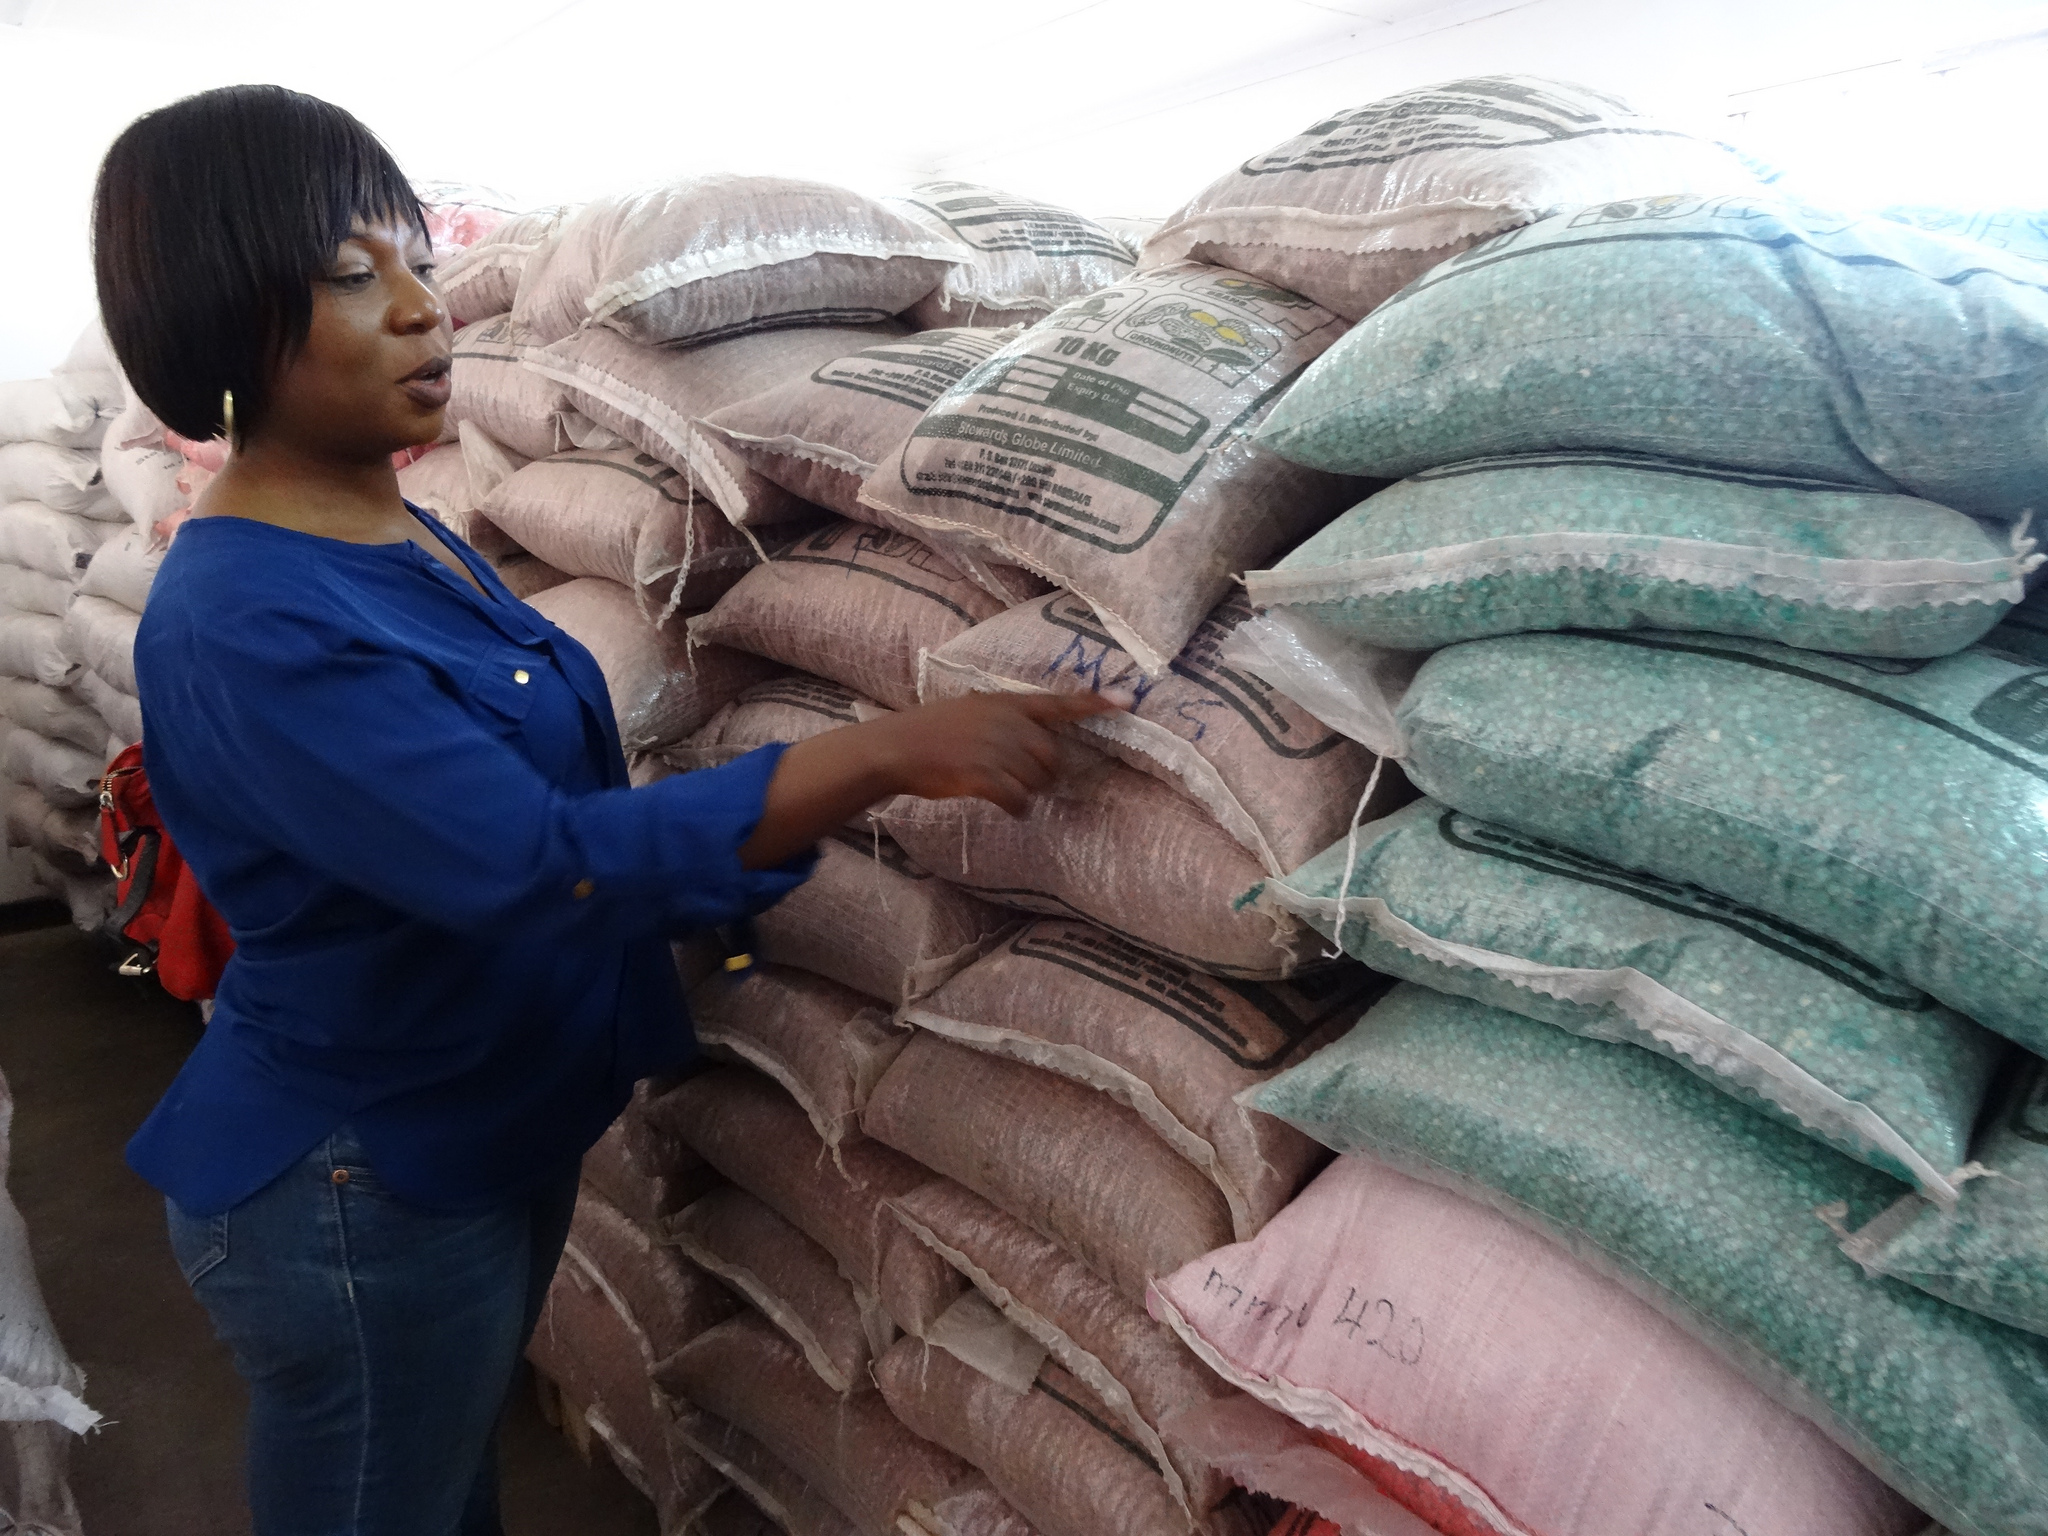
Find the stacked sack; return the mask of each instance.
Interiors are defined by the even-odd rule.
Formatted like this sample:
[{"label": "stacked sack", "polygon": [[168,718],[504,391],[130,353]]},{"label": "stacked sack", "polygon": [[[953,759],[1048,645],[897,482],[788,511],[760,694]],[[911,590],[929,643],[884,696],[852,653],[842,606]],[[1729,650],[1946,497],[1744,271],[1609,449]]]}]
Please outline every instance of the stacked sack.
[{"label": "stacked sack", "polygon": [[[893,317],[931,294],[948,267],[974,268],[974,246],[834,189],[718,178],[584,211],[535,247],[501,334],[520,336],[517,367],[562,387],[550,419],[584,443],[532,458],[481,498],[479,522],[572,580],[540,593],[541,609],[582,588],[662,644],[711,717],[639,709],[640,692],[612,680],[615,707],[642,777],[718,764],[768,741],[793,741],[917,702],[918,656],[1043,586],[1015,570],[982,569],[997,597],[912,537],[857,521],[860,485],[938,397],[1009,338],[973,324],[912,333]],[[786,1531],[1030,1532],[1031,1526],[970,1462],[913,1427],[875,1385],[875,1367],[903,1338],[954,1337],[962,1349],[995,1347],[1007,1378],[1040,1370],[988,1302],[973,1310],[962,1273],[900,1220],[889,1201],[945,1181],[860,1130],[859,1113],[910,1040],[891,1013],[931,994],[1017,927],[1014,914],[935,878],[864,821],[824,845],[817,877],[755,924],[756,965],[739,975],[683,964],[701,1042],[728,1064],[637,1102],[590,1158],[581,1223],[605,1189],[748,1306],[665,1358],[645,1351],[637,1398],[660,1406],[667,1432],[661,1503],[672,1524],[714,1484],[684,1483],[679,1470],[709,1467]],[[966,318],[1056,305],[1129,269],[1129,254],[1096,231],[1080,254],[1032,262],[1029,238],[997,243],[986,283],[960,287]],[[1027,1397],[1091,1462],[1098,1492],[1135,1465],[1139,1497],[1170,1498],[1148,1451],[1133,1463],[1115,1413],[1077,1381],[1066,1394]],[[603,1357],[602,1314],[577,1289],[595,1268],[587,1253],[558,1277],[534,1357],[558,1381]],[[720,282],[677,238],[708,227],[727,232],[738,281]],[[1137,1306],[1134,1288],[1120,1321],[1194,1367]],[[634,1393],[629,1351],[614,1348],[609,1402]],[[1055,210],[1026,211],[1063,238],[1086,223]],[[535,340],[580,310],[588,321],[541,348]],[[720,694],[701,682],[719,667],[739,679]],[[730,1493],[701,1518],[733,1510]]]},{"label": "stacked sack", "polygon": [[83,689],[84,671],[69,632],[68,616],[97,551],[122,529],[123,511],[106,489],[99,449],[121,404],[121,387],[95,325],[52,377],[0,386],[0,776],[6,845],[21,848],[44,889],[67,899],[80,926],[97,926],[111,887],[98,857],[97,782],[110,753],[110,732]]},{"label": "stacked sack", "polygon": [[[734,1186],[685,1213],[675,1229],[701,1265],[754,1279],[757,1310],[691,1345],[668,1378],[678,1394],[885,1529],[890,1512],[945,1530],[933,1493],[965,1463],[1042,1536],[1239,1530],[1250,1517],[1216,1454],[1167,1428],[1244,1401],[1142,1308],[1147,1287],[1230,1241],[1254,1242],[1320,1161],[1311,1141],[1237,1101],[1351,1029],[1385,984],[1353,963],[1328,964],[1311,929],[1271,898],[1238,899],[1404,797],[1402,778],[1225,656],[1229,635],[1250,613],[1231,578],[1310,535],[1362,490],[1352,478],[1294,465],[1250,440],[1278,398],[1347,328],[1347,317],[1238,254],[1207,246],[1138,272],[1119,270],[1015,335],[943,330],[867,347],[701,422],[702,434],[845,520],[801,536],[691,624],[692,638],[766,655],[798,671],[746,693],[667,760],[682,769],[960,691],[1111,691],[1132,708],[1083,723],[1059,783],[1016,821],[979,802],[895,801],[826,846],[817,878],[757,923],[753,972],[711,977],[692,998],[702,1038],[745,1063],[684,1085],[696,1150]],[[817,1447],[856,1443],[849,1420],[888,1427],[863,1389],[870,1375],[907,1438],[859,1463],[822,1457]],[[925,1440],[958,1458],[939,1467],[908,1453]],[[932,917],[971,896],[988,916]],[[1720,165],[1688,140],[1673,155]]]},{"label": "stacked sack", "polygon": [[[861,1530],[1035,1530],[1047,1536],[1249,1530],[1252,1517],[1212,1466],[1172,1451],[1158,1428],[1173,1411],[1228,1390],[1142,1310],[1146,1281],[1260,1225],[1298,1186],[1319,1154],[1308,1139],[1232,1101],[1350,1024],[1369,1001],[1372,977],[1351,964],[1284,982],[1311,954],[1306,931],[1278,910],[1229,911],[1244,885],[1340,828],[1371,773],[1373,757],[1219,664],[1222,556],[1201,555],[1196,608],[1157,602],[1184,631],[1158,640],[1186,663],[1150,680],[1085,599],[1047,587],[1051,561],[935,533],[877,498],[920,444],[988,440],[955,430],[980,401],[1049,400],[1078,442],[1086,412],[1165,411],[1162,378],[1227,423],[1257,414],[1288,373],[1340,328],[1330,316],[1229,273],[1179,272],[1169,290],[1131,280],[1128,259],[1105,253],[1097,270],[1069,275],[1049,257],[962,303],[1013,317],[1035,291],[1051,314],[1028,330],[952,326],[869,342],[701,420],[698,433],[773,485],[841,516],[788,542],[690,625],[692,640],[762,655],[794,671],[748,690],[662,763],[686,771],[970,688],[1124,691],[1140,708],[1074,746],[1062,782],[1019,823],[978,802],[896,801],[825,841],[815,877],[755,923],[752,969],[714,975],[691,994],[700,1041],[735,1063],[684,1084],[687,1135],[729,1184],[672,1224],[687,1254],[746,1293],[756,1312],[702,1337],[664,1374],[682,1433],[737,1480],[761,1464],[824,1495]],[[1161,496],[1156,475],[1113,509],[1116,471],[1099,455],[1089,472],[1108,516],[1181,516],[1141,559],[1105,573],[1133,594],[1181,584],[1172,553],[1227,540],[1267,551],[1255,500],[1308,488],[1307,520],[1342,501],[1341,481],[1217,449],[1224,434],[1176,429],[1172,460],[1191,494]],[[1252,326],[1256,303],[1311,312],[1280,358],[1261,367],[1204,327]],[[1160,294],[1199,333],[1148,369],[1148,340],[1129,344],[1107,323]],[[1317,823],[1292,803],[1308,785],[1340,805]],[[974,189],[925,189],[945,210],[965,219]]]},{"label": "stacked sack", "polygon": [[1273,410],[1259,440],[1305,466],[1394,481],[1246,584],[1265,616],[1243,627],[1232,653],[1400,763],[1426,798],[1357,828],[1264,892],[1400,984],[1342,1041],[1264,1087],[1251,1101],[1346,1154],[1255,1241],[1215,1253],[1154,1287],[1153,1310],[1263,1406],[1188,1420],[1190,1444],[1345,1525],[1392,1501],[1444,1531],[1683,1532],[1704,1507],[1734,1530],[2048,1531],[2048,1175],[2041,1011],[2048,928],[2042,599],[2018,607],[2034,555],[2025,519],[2048,491],[2048,266],[1893,222],[1841,219],[1753,194],[1643,196],[1545,218],[1454,256],[1363,319]]}]

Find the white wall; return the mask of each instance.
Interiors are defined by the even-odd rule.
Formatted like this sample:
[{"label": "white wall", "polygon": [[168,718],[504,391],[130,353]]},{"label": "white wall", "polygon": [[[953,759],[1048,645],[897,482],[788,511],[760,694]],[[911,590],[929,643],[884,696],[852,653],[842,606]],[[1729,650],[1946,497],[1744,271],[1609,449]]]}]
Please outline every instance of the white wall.
[{"label": "white wall", "polygon": [[350,0],[0,0],[0,205],[11,211],[0,246],[0,379],[46,371],[92,312],[85,229],[93,174],[107,143],[137,113],[207,86],[272,79],[343,103],[383,135],[415,178],[477,180],[535,205],[717,168],[819,176],[882,192],[928,172],[976,177],[1104,214],[1160,216],[1227,167],[1339,107],[1457,75],[1519,69],[1596,83],[1793,161],[1813,191],[1839,201],[1943,200],[2048,206],[2048,159],[2034,151],[2046,50],[1959,53],[1980,42],[2048,32],[2048,5],[2036,0],[1192,0],[717,0]]}]

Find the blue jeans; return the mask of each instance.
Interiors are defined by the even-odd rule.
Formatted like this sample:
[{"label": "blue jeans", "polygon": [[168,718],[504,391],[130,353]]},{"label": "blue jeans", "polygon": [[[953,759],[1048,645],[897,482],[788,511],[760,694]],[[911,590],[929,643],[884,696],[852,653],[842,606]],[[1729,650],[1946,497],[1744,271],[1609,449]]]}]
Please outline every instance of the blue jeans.
[{"label": "blue jeans", "polygon": [[277,1180],[221,1216],[192,1219],[169,1201],[170,1240],[178,1263],[250,1388],[248,1487],[257,1536],[500,1536],[495,1424],[564,1245],[578,1185],[573,1163],[535,1189],[478,1213],[446,1214],[403,1202],[384,1188],[346,1129],[331,1137]]}]

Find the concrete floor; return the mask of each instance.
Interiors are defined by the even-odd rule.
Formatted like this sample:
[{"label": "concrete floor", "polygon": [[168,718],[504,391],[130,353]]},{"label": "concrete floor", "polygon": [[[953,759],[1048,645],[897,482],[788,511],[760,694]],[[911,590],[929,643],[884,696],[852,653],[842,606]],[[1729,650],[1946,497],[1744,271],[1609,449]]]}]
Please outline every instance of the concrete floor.
[{"label": "concrete floor", "polygon": [[[16,1099],[10,1189],[27,1222],[42,1285],[60,1335],[87,1375],[86,1399],[112,1422],[75,1446],[72,1474],[87,1536],[244,1536],[251,1529],[241,1496],[241,1440],[246,1401],[241,1382],[171,1260],[159,1196],[125,1167],[121,1147],[164,1090],[200,1032],[196,1012],[146,984],[118,978],[102,945],[67,926],[26,926],[62,920],[61,912],[0,907],[0,1065]],[[522,1379],[508,1406],[502,1439],[508,1536],[655,1536],[653,1509],[604,1462],[588,1468],[540,1417],[530,1381]]]}]

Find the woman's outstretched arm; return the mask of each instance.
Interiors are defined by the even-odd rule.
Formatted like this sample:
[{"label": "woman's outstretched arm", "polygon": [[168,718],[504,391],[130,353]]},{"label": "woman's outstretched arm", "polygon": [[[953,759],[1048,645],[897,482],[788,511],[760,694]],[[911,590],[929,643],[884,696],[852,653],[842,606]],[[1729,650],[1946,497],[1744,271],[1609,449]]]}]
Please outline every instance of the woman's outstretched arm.
[{"label": "woman's outstretched arm", "polygon": [[902,793],[936,799],[975,796],[1017,815],[1025,813],[1032,795],[1051,783],[1059,769],[1059,726],[1120,707],[1096,694],[977,694],[834,730],[787,748],[769,784],[760,821],[739,851],[742,867],[755,870],[779,866],[863,809]]}]

